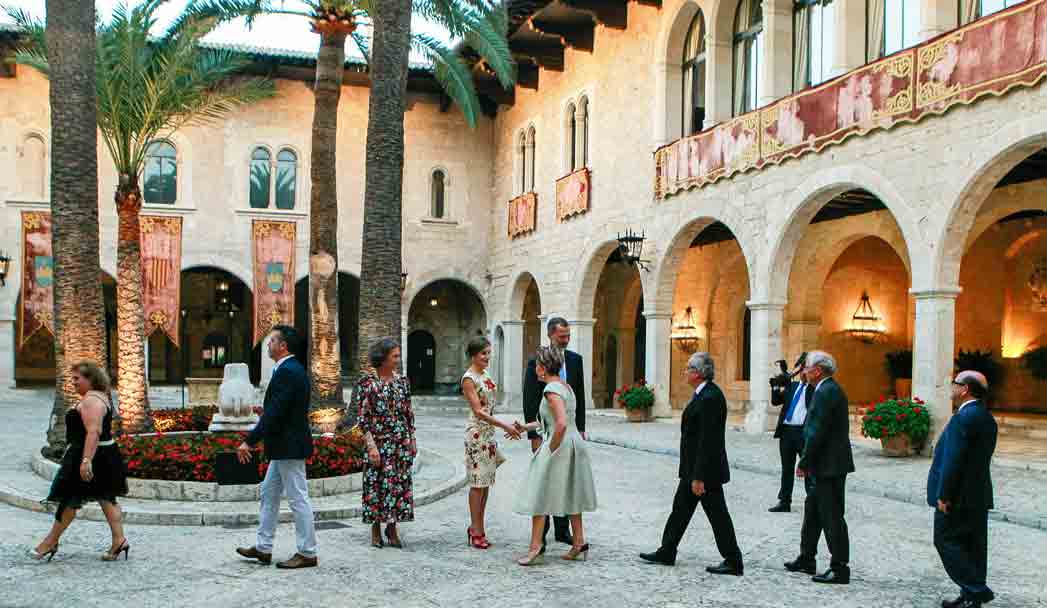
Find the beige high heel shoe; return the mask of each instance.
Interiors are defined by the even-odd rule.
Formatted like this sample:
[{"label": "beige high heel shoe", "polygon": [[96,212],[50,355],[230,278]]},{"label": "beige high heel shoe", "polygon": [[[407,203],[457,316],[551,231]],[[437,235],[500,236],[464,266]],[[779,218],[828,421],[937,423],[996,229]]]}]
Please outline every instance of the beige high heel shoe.
[{"label": "beige high heel shoe", "polygon": [[574,546],[565,554],[561,556],[563,560],[574,561],[587,561],[588,552],[590,547],[588,543],[580,546]]},{"label": "beige high heel shoe", "polygon": [[35,561],[51,561],[57,552],[59,546],[58,542],[48,550],[39,553],[35,548],[29,550],[28,553],[29,557]]},{"label": "beige high heel shoe", "polygon": [[121,552],[124,556],[125,562],[129,557],[130,542],[125,538],[117,549],[110,551],[106,551],[101,555],[101,560],[108,562],[117,561],[121,554]]},{"label": "beige high heel shoe", "polygon": [[544,562],[543,547],[534,548],[536,547],[530,547],[527,555],[517,561],[518,565],[523,566],[532,566],[540,564]]}]

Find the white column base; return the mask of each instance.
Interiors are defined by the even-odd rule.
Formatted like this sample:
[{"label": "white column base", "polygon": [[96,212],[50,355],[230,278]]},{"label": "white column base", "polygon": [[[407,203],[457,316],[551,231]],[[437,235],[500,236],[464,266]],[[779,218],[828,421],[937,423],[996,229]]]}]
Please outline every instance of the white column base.
[{"label": "white column base", "polygon": [[[593,380],[592,375],[594,319],[568,320],[572,333],[572,340],[568,348],[576,352],[583,357],[583,375],[586,394],[585,408],[587,412],[593,409]],[[547,332],[543,332],[543,345],[548,344]],[[547,319],[543,318],[543,327]]]},{"label": "white column base", "polygon": [[526,364],[523,354],[523,344],[524,322],[519,320],[501,322],[503,336],[502,359],[503,383],[502,388],[505,411],[522,414],[522,390]]},{"label": "white column base", "polygon": [[770,391],[769,380],[773,373],[773,362],[782,358],[781,338],[783,319],[784,303],[770,302],[747,302],[751,314],[751,353],[750,408],[746,416],[745,425],[746,433],[759,434],[768,431],[769,419],[767,411],[770,401]]},{"label": "white column base", "polygon": [[672,416],[672,405],[670,399],[671,349],[670,339],[672,318],[671,313],[644,312],[646,327],[646,351],[645,367],[646,381],[654,391],[655,397],[655,402],[652,413],[656,418],[668,418]]},{"label": "white column base", "polygon": [[932,419],[927,445],[929,450],[952,416],[951,391],[954,363],[955,321],[955,301],[961,290],[957,288],[943,288],[928,290],[910,290],[915,299],[916,309],[913,350],[913,396],[923,399],[930,408]]}]

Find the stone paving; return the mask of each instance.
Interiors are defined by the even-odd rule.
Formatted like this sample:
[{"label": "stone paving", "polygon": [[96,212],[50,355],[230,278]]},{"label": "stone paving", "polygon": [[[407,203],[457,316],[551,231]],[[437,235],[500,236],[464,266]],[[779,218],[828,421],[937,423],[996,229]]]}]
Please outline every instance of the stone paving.
[{"label": "stone paving", "polygon": [[[511,512],[515,490],[525,477],[529,451],[523,442],[502,443],[510,460],[501,470],[489,504],[488,533],[495,546],[486,552],[467,548],[463,534],[468,520],[465,491],[417,509],[417,521],[403,526],[406,550],[370,548],[367,529],[357,519],[324,523],[320,533],[320,568],[287,573],[236,559],[233,547],[253,541],[252,527],[128,526],[132,547],[129,562],[103,563],[97,557],[109,541],[105,523],[77,520],[65,537],[56,560],[48,565],[31,562],[23,555],[47,530],[52,516],[0,504],[0,607],[96,606],[244,606],[258,604],[281,606],[628,606],[827,607],[874,606],[930,608],[955,595],[930,541],[931,510],[923,506],[851,491],[847,507],[852,543],[854,577],[848,587],[821,587],[780,567],[797,552],[801,512],[777,515],[765,513],[776,492],[777,476],[755,471],[758,465],[772,468],[771,441],[730,432],[727,445],[735,468],[726,493],[747,565],[744,578],[717,577],[704,573],[704,566],[719,561],[707,524],[700,514],[693,521],[674,569],[642,564],[635,554],[655,548],[670,505],[677,463],[675,456],[593,443],[591,447],[601,509],[585,518],[587,537],[594,547],[587,564],[549,560],[542,566],[524,570],[512,562],[526,548],[528,520]],[[996,607],[1046,607],[1047,531],[1003,522],[990,523],[990,584],[997,591]],[[0,391],[1,479],[23,466],[8,456],[14,444],[28,445],[40,443],[50,406],[43,394]],[[629,425],[614,419],[592,417],[594,439],[633,442],[648,449],[675,447],[678,432],[669,424]],[[425,413],[419,417],[419,443],[451,459],[461,459],[462,418],[457,414]],[[874,456],[859,449],[859,475],[872,483],[926,472],[926,461],[886,461],[878,468],[871,465]],[[283,524],[278,531],[276,558],[293,552],[293,528]],[[1015,471],[1015,482],[1045,489],[1044,476],[1034,471]],[[1001,509],[1011,504],[1008,481]],[[907,478],[899,487],[917,483]]]}]

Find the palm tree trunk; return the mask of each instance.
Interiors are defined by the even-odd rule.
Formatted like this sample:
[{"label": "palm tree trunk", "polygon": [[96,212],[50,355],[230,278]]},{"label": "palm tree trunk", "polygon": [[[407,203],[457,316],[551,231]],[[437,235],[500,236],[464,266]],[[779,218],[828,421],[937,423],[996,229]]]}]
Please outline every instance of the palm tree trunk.
[{"label": "palm tree trunk", "polygon": [[44,454],[52,458],[61,454],[65,443],[65,414],[79,399],[70,382],[69,367],[80,360],[90,360],[104,366],[106,361],[104,308],[99,265],[99,231],[97,177],[97,136],[95,112],[95,16],[93,0],[46,0],[47,55],[50,67],[52,245],[54,261],[54,306],[56,377],[56,390]]},{"label": "palm tree trunk", "polygon": [[314,409],[339,406],[342,401],[339,337],[338,264],[337,237],[338,224],[337,193],[337,119],[344,67],[344,45],[351,28],[325,24],[321,37],[314,91],[314,113],[312,129],[310,224],[310,326],[309,359],[312,374],[310,406]]},{"label": "palm tree trunk", "polygon": [[121,175],[115,198],[118,215],[117,274],[118,389],[121,424],[124,432],[134,433],[151,429],[151,424],[145,375],[145,340],[142,289],[140,226],[141,193],[137,183],[137,176]]},{"label": "palm tree trunk", "polygon": [[360,288],[358,358],[361,369],[371,366],[366,356],[370,346],[379,339],[389,336],[399,341],[401,334],[401,282],[402,192],[404,156],[404,120],[409,53],[410,49],[411,0],[384,0],[374,4],[372,58],[370,66],[371,82],[366,150],[364,216]]}]

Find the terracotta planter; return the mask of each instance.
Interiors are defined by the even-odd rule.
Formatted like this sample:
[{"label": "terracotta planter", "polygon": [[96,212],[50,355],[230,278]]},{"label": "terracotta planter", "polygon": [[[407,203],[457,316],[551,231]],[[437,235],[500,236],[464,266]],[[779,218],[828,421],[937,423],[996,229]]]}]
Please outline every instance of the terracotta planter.
[{"label": "terracotta planter", "polygon": [[890,438],[881,438],[881,444],[885,455],[891,457],[907,457],[912,455],[915,450],[910,437],[907,433],[903,433]]},{"label": "terracotta planter", "polygon": [[650,416],[651,408],[646,408],[644,409],[627,409],[626,411],[629,422],[646,422],[650,420]]},{"label": "terracotta planter", "polygon": [[906,398],[911,397],[912,380],[907,378],[899,378],[895,380],[895,393],[898,398]]}]

